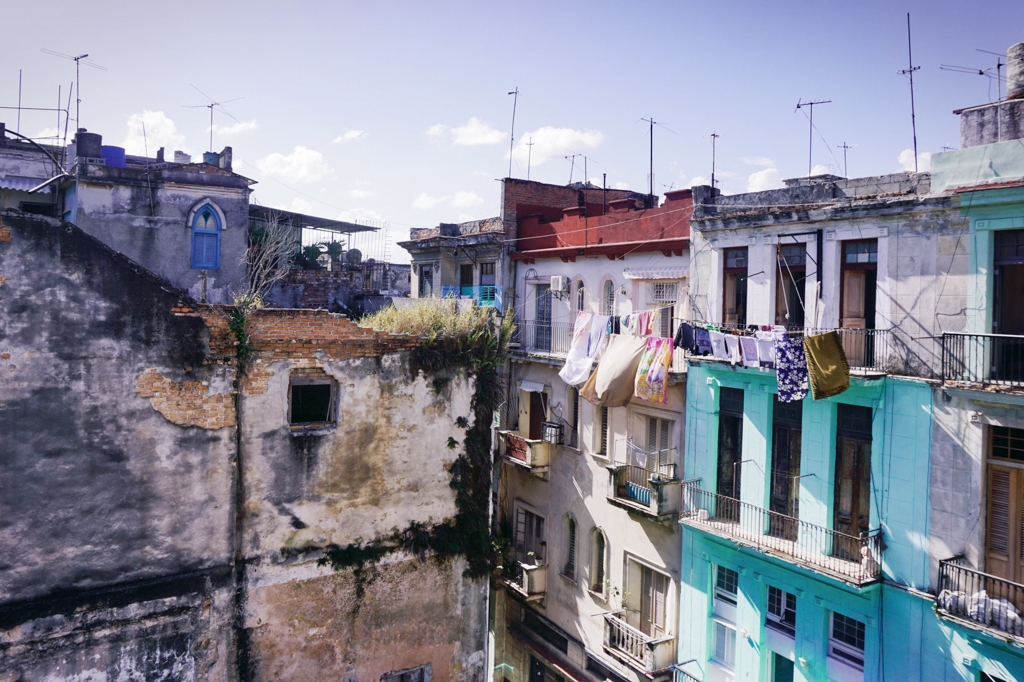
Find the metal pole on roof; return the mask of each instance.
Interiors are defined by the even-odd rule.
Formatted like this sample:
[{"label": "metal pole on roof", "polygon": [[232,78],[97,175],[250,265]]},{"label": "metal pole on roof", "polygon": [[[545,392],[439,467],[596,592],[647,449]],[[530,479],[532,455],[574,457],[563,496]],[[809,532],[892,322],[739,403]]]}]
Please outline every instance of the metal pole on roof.
[{"label": "metal pole on roof", "polygon": [[514,100],[510,141],[510,155],[508,177],[511,178],[512,163],[513,159],[514,137],[514,125],[518,94],[518,86],[515,90],[508,93],[510,95],[514,95]]}]

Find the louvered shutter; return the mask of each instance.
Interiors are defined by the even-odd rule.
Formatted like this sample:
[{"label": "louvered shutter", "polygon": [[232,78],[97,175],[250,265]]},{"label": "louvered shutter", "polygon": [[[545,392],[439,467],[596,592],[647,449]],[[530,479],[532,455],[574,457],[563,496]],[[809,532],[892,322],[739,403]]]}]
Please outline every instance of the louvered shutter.
[{"label": "louvered shutter", "polygon": [[601,418],[600,440],[598,453],[602,455],[608,455],[610,450],[608,446],[609,422],[609,408],[606,406],[602,406],[601,411]]},{"label": "louvered shutter", "polygon": [[515,553],[517,561],[524,561],[526,552],[526,526],[527,522],[525,510],[518,509],[516,515],[515,548]]},{"label": "louvered shutter", "polygon": [[660,574],[655,574],[655,578],[653,588],[653,614],[654,636],[659,637],[664,636],[666,632],[666,611],[667,597],[669,581],[667,576]]},{"label": "louvered shutter", "polygon": [[576,561],[576,523],[571,517],[567,521],[567,558],[563,573],[567,578],[575,579]]},{"label": "louvered shutter", "polygon": [[654,455],[647,458],[647,466],[648,470],[655,470],[656,466],[657,452],[659,448],[658,430],[659,426],[659,419],[652,417],[648,417],[648,428],[646,450]]},{"label": "louvered shutter", "polygon": [[603,533],[597,532],[594,536],[594,555],[593,578],[591,589],[600,594],[604,594],[605,568],[605,545]]},{"label": "louvered shutter", "polygon": [[641,578],[640,628],[643,633],[648,636],[653,636],[653,612],[654,608],[653,585],[654,573],[648,568],[642,566],[640,570]]}]

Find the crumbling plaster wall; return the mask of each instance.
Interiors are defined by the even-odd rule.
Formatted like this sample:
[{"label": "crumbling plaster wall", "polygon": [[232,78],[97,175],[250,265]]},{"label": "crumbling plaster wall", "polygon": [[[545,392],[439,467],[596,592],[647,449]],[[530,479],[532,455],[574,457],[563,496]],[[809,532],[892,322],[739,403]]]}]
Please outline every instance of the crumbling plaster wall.
[{"label": "crumbling plaster wall", "polygon": [[[222,409],[234,377],[232,367],[211,364],[202,321],[174,316],[171,311],[181,294],[67,223],[10,212],[0,213],[6,237],[0,244],[0,465],[0,673],[6,679],[116,679],[133,671],[148,679],[166,674],[172,679],[223,679],[229,644],[229,594],[225,581],[231,559],[233,522],[232,493],[235,431],[230,411]],[[187,423],[187,406],[219,414],[221,425],[181,425],[172,418],[176,410]],[[148,377],[155,380],[149,396],[139,389]],[[165,404],[167,415],[153,406],[158,398]]]}]

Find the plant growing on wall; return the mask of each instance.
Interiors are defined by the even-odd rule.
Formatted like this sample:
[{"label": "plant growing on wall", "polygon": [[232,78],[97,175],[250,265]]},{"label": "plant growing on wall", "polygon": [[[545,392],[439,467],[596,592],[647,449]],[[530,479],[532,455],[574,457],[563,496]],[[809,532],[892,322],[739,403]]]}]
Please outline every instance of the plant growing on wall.
[{"label": "plant growing on wall", "polygon": [[362,320],[363,325],[390,332],[418,334],[423,340],[413,353],[413,360],[418,369],[430,374],[464,373],[476,380],[471,404],[472,422],[460,416],[455,421],[455,426],[466,430],[461,452],[450,468],[450,486],[455,492],[456,513],[452,518],[433,524],[414,523],[372,543],[343,546],[329,545],[320,563],[337,569],[354,568],[362,572],[367,563],[372,563],[388,552],[403,550],[425,557],[428,551],[441,561],[458,556],[464,557],[468,564],[467,574],[473,578],[490,574],[500,562],[507,543],[490,530],[490,510],[492,466],[491,430],[492,417],[503,398],[502,373],[514,327],[510,314],[500,321],[486,309],[470,306],[457,311],[454,301],[426,299],[419,305],[404,309],[387,308]]}]

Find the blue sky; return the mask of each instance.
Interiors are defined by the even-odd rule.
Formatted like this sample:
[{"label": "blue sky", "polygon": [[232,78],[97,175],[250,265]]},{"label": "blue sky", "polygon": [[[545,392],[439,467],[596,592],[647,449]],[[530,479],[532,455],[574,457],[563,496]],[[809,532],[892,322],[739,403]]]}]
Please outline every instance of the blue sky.
[{"label": "blue sky", "polygon": [[[392,241],[406,237],[408,228],[497,215],[500,177],[507,175],[512,89],[519,87],[513,177],[527,175],[526,140],[533,138],[530,179],[567,184],[571,152],[586,154],[588,176],[598,182],[606,172],[609,185],[645,190],[648,170],[648,115],[665,124],[653,132],[656,191],[689,186],[711,176],[711,131],[719,137],[716,174],[726,194],[766,187],[807,173],[808,122],[802,110],[793,112],[798,99],[833,100],[815,109],[814,165],[842,175],[842,142],[856,146],[848,152],[851,177],[898,171],[912,144],[908,80],[896,72],[907,67],[906,12],[912,13],[918,145],[922,154],[958,144],[958,119],[951,110],[992,100],[995,88],[986,77],[939,70],[939,64],[992,67],[996,58],[975,48],[1000,52],[1024,38],[1024,3],[1001,0],[986,4],[946,2],[776,3],[448,2],[444,3],[232,2],[119,3],[96,0],[88,3],[14,4],[4,11],[8,31],[0,47],[0,105],[17,105],[19,67],[23,69],[22,105],[52,107],[74,77],[74,64],[41,52],[41,48],[91,56],[106,72],[82,68],[82,125],[132,152],[142,152],[141,121],[145,121],[150,152],[160,145],[201,155],[208,145],[209,120],[203,96],[191,86],[222,100],[245,97],[225,106],[240,122],[216,114],[213,147],[234,146],[236,171],[259,181],[254,197],[259,202],[328,217],[387,221]],[[53,134],[55,114],[22,112],[21,133]],[[0,119],[15,129],[16,111],[2,110]],[[572,180],[583,180],[580,156]]]}]

